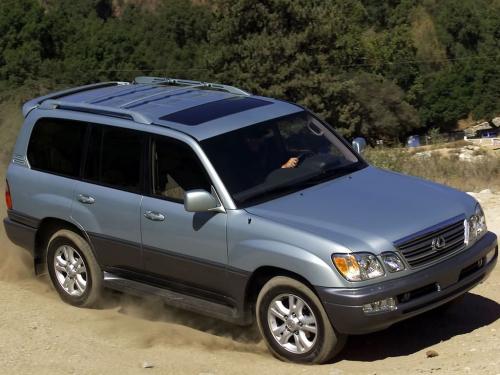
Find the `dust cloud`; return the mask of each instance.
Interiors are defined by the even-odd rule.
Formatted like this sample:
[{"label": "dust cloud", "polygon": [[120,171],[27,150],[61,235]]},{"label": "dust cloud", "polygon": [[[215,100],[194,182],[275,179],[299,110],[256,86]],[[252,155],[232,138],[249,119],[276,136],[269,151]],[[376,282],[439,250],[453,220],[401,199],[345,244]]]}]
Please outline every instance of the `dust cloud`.
[{"label": "dust cloud", "polygon": [[[166,305],[159,298],[148,296],[139,298],[124,294],[108,292],[107,304],[118,313],[141,320],[158,323],[158,326],[168,325],[169,329],[176,332],[174,340],[178,345],[198,345],[208,349],[218,350],[222,349],[258,353],[266,352],[266,349],[255,324],[248,327],[241,327],[184,310],[177,309]],[[172,344],[172,334],[165,335],[161,332],[154,331],[147,335],[142,343],[145,347]],[[192,339],[200,333],[205,333],[202,338],[198,337],[194,340]],[[114,308],[109,305],[114,304]],[[189,327],[188,331],[184,330]]]},{"label": "dust cloud", "polygon": [[[97,329],[104,335],[126,332],[133,344],[140,348],[146,348],[176,345],[183,346],[197,346],[209,351],[224,350],[257,353],[266,353],[266,348],[255,325],[250,327],[240,327],[193,313],[167,306],[158,298],[147,296],[140,298],[112,291],[105,290],[100,308],[93,311],[96,316],[94,323]],[[20,288],[27,289],[31,292],[41,295],[51,294],[46,303],[64,303],[56,299],[56,292],[53,288],[47,276],[41,277],[35,277],[31,254],[26,250],[12,244],[5,233],[4,227],[0,223],[0,281],[16,284]],[[1,222],[6,215],[4,211],[0,216]],[[3,193],[4,183],[0,184]]]}]

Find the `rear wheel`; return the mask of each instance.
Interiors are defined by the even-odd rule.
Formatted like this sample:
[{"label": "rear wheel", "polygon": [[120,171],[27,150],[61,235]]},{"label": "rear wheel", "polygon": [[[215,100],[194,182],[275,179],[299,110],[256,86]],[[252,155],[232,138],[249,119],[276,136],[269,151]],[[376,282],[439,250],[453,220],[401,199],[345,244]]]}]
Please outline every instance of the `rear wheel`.
[{"label": "rear wheel", "polygon": [[48,243],[47,252],[47,267],[52,283],[62,299],[66,302],[75,306],[88,307],[93,307],[97,305],[102,290],[103,276],[101,269],[96,260],[88,243],[79,235],[69,230],[63,229],[53,234]]},{"label": "rear wheel", "polygon": [[279,276],[273,278],[266,283],[260,292],[257,300],[256,313],[259,329],[271,352],[281,360],[303,363],[323,363],[331,359],[340,352],[344,345],[346,340],[345,336],[335,332],[319,299],[306,285],[294,279],[287,277]]}]

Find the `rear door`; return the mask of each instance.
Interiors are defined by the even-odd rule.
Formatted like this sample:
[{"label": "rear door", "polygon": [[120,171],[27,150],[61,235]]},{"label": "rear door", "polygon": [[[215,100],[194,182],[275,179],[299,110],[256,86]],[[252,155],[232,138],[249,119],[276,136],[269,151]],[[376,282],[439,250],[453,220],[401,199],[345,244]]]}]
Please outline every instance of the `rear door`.
[{"label": "rear door", "polygon": [[212,190],[212,185],[202,164],[190,146],[183,142],[163,136],[152,136],[150,159],[151,166],[149,196],[145,196],[142,202],[141,218],[144,270],[152,276],[183,288],[192,287],[223,294],[227,287],[225,270],[227,263],[226,225],[227,213],[210,212],[196,213],[187,212],[184,208],[183,197],[185,191],[195,189]]},{"label": "rear door", "polygon": [[72,210],[72,218],[88,233],[100,264],[106,269],[129,271],[142,270],[140,220],[140,209],[144,179],[144,157],[146,136],[140,132],[124,128],[104,125],[91,125],[90,131],[88,135],[88,146],[85,161],[82,180],[77,182],[74,191]]}]

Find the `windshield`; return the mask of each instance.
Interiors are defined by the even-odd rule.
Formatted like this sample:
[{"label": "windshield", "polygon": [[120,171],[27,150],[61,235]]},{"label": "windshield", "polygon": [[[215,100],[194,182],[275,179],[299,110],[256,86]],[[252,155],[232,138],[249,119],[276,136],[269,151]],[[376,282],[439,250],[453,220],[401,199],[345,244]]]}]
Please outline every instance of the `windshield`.
[{"label": "windshield", "polygon": [[238,207],[259,203],[325,181],[361,168],[365,165],[340,139],[323,124],[306,111],[305,111],[242,128],[203,141],[202,146]]}]

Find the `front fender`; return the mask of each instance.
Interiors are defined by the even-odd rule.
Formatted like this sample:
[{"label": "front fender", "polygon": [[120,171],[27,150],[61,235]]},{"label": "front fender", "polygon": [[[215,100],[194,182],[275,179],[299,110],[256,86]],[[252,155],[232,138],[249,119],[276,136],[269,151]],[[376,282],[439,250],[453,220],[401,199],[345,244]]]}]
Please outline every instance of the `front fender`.
[{"label": "front fender", "polygon": [[[273,267],[283,269],[299,275],[315,286],[328,286],[332,287],[344,284],[339,273],[335,270],[330,257],[333,252],[332,243],[304,231],[297,230],[269,220],[251,215],[242,210],[238,212],[229,212],[228,225],[228,259],[230,267],[252,273],[260,267]],[[314,253],[308,249],[315,249]]]},{"label": "front fender", "polygon": [[231,251],[230,260],[231,266],[240,269],[248,271],[252,273],[259,268],[264,267],[271,267],[280,268],[292,272],[301,276],[313,285],[338,285],[335,272],[330,265],[320,258],[304,249],[281,242],[270,240],[247,240],[235,244]]}]

